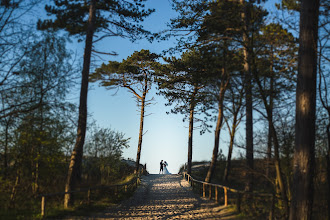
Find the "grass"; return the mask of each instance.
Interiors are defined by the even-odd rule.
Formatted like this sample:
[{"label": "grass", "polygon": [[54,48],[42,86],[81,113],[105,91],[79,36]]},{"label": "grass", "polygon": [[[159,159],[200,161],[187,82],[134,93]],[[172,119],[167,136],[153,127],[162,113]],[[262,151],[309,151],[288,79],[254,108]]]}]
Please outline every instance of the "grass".
[{"label": "grass", "polygon": [[[126,192],[122,190],[115,191],[115,188],[105,188],[93,190],[91,192],[90,204],[87,203],[87,192],[80,192],[74,194],[75,200],[75,204],[73,207],[66,209],[63,208],[63,195],[60,196],[46,197],[46,213],[44,219],[56,219],[62,218],[66,216],[89,216],[102,211],[109,207],[113,206],[126,199],[132,196],[135,190],[134,186],[129,186]],[[33,198],[24,198],[20,195],[19,200],[21,205],[13,208],[0,207],[0,219],[11,220],[15,220],[42,219],[44,218],[41,215],[41,197]],[[126,183],[130,181],[134,178],[134,174],[126,176],[124,179],[117,181],[116,184],[122,184]]]},{"label": "grass", "polygon": [[[132,189],[125,192],[119,192],[115,195],[114,190],[98,190],[92,194],[92,200],[90,204],[87,204],[87,201],[81,200],[79,204],[71,208],[67,209],[62,208],[62,206],[55,208],[49,209],[46,214],[46,219],[62,218],[66,216],[74,217],[85,216],[91,216],[96,213],[104,211],[107,208],[113,206],[126,199],[127,199],[133,195],[134,191]],[[130,180],[132,178],[128,177],[126,179]],[[128,182],[123,180],[123,183]],[[122,184],[121,182],[117,184]]]},{"label": "grass", "polygon": [[87,204],[81,204],[68,209],[60,208],[56,208],[49,210],[49,211],[46,216],[46,219],[62,218],[66,216],[90,216],[94,214],[95,213],[100,212],[113,205],[116,205],[109,199],[103,199],[93,203],[89,205]]},{"label": "grass", "polygon": [[[99,192],[98,195],[94,195],[94,197],[90,204],[80,198],[75,201],[76,205],[70,208],[66,209],[63,208],[63,201],[50,201],[47,203],[45,219],[57,219],[62,218],[66,216],[90,216],[97,212],[101,212],[107,208],[115,205],[119,203],[119,202],[128,198],[135,192],[129,191],[126,193],[118,193],[117,196],[106,196],[110,194],[106,193],[101,197],[102,192]],[[40,202],[36,202],[28,209],[8,209],[4,210],[0,209],[0,219],[11,220],[41,219],[43,219],[40,212]]]},{"label": "grass", "polygon": [[30,209],[22,209],[18,210],[12,209],[8,209],[6,210],[0,210],[0,219],[9,220],[19,220],[34,219],[38,219],[37,214],[36,212]]}]

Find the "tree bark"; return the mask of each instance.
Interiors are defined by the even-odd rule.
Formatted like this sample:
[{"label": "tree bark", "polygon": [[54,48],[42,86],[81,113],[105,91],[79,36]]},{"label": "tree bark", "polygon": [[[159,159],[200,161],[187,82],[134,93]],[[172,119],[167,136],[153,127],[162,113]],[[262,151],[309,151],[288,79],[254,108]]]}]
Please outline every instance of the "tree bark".
[{"label": "tree bark", "polygon": [[16,177],[15,184],[14,184],[11,192],[10,201],[9,207],[14,208],[15,206],[15,202],[17,190],[18,185],[20,184],[21,176],[21,171],[18,167]]},{"label": "tree bark", "polygon": [[[267,102],[267,97],[263,89],[260,81],[257,75],[253,75],[255,76],[255,80],[258,86],[260,94],[261,94],[262,100],[264,104],[265,110],[266,108],[267,117],[269,128],[270,135],[272,140],[274,144],[274,155],[275,163],[276,179],[279,186],[280,191],[282,199],[286,213],[290,212],[289,211],[289,208],[287,196],[287,191],[283,178],[281,170],[280,158],[279,149],[280,148],[279,144],[276,130],[273,121],[273,104],[271,100],[269,105]],[[277,188],[277,184],[275,184],[276,189]]]},{"label": "tree bark", "polygon": [[187,173],[190,174],[191,174],[192,160],[192,152],[193,138],[194,120],[195,102],[195,97],[198,91],[196,87],[195,87],[194,91],[193,91],[190,103],[190,107],[189,124],[189,129],[188,146],[188,151],[187,168]]},{"label": "tree bark", "polygon": [[[233,117],[232,129],[230,133],[230,142],[229,146],[227,159],[224,173],[223,180],[223,181],[227,182],[228,180],[229,175],[231,167],[231,160],[233,148],[235,135],[236,131],[237,123],[237,118],[238,110],[236,113],[235,111]],[[228,124],[228,129],[230,130],[229,126]]]},{"label": "tree bark", "polygon": [[241,15],[242,19],[244,23],[243,34],[243,40],[244,48],[243,46],[244,63],[245,85],[246,110],[246,158],[247,166],[249,170],[247,174],[248,179],[245,187],[245,191],[249,192],[253,190],[253,175],[252,171],[254,167],[253,146],[253,113],[252,90],[252,86],[250,62],[250,52],[251,46],[249,40],[248,31],[249,33],[250,17],[248,11],[250,7],[250,3],[245,3],[245,0],[241,0],[241,3],[244,8],[244,12]]},{"label": "tree bark", "polygon": [[[267,151],[267,163],[266,172],[266,176],[269,177],[270,168],[272,153],[272,143],[271,126],[272,126],[268,120],[268,134]],[[270,88],[269,105],[270,111],[268,116],[271,120],[272,122],[273,118],[273,96],[274,84],[274,80],[273,76],[271,76],[270,83]],[[271,64],[271,73],[273,68]]]},{"label": "tree bark", "polygon": [[226,76],[226,79],[224,77],[222,80],[220,86],[219,96],[218,105],[218,115],[216,127],[215,132],[215,141],[213,150],[211,163],[205,179],[205,182],[211,182],[216,166],[216,163],[219,149],[219,145],[220,133],[222,125],[223,119],[223,103],[225,94],[229,81],[229,77],[227,77],[226,74],[225,70],[223,70],[223,76]]},{"label": "tree bark", "polygon": [[317,64],[317,51],[318,29],[319,10],[320,2],[319,0],[301,0],[300,23],[299,45],[298,60],[298,72],[296,94],[296,128],[295,147],[293,165],[293,177],[292,198],[290,212],[290,220],[301,219],[312,219],[312,213],[313,197],[314,191],[313,182],[315,163],[315,122],[316,100],[316,86]]},{"label": "tree bark", "polygon": [[[32,155],[34,156],[34,159],[32,163],[34,171],[32,174],[32,191],[34,196],[38,196],[37,195],[39,191],[39,163],[40,159],[39,159],[42,149],[42,143],[39,141],[37,141],[37,144],[36,155]],[[40,89],[40,94],[41,94],[39,102],[40,103],[39,112],[40,122],[39,131],[37,137],[41,138],[40,137],[39,134],[43,135],[44,121],[44,98],[44,75],[42,72],[41,76]],[[45,62],[47,61],[45,60],[44,60]]]},{"label": "tree bark", "polygon": [[[322,93],[322,83],[324,76],[322,72],[322,56],[318,56],[318,66],[319,82],[318,80],[319,86],[318,85],[320,100],[324,109],[325,109],[328,115],[328,120],[330,120],[330,105],[328,104],[327,97],[328,92],[327,94],[328,89],[327,84],[324,83],[324,88],[325,94],[323,98]],[[330,220],[330,122],[329,122],[326,127],[327,142],[328,146],[325,157],[326,163],[327,164],[326,171],[327,175],[328,193],[327,199],[328,211],[328,219]],[[323,54],[323,47],[319,47],[319,54]]]},{"label": "tree bark", "polygon": [[140,158],[142,146],[143,132],[144,119],[145,109],[145,104],[146,92],[146,88],[141,98],[141,104],[140,121],[139,137],[137,153],[136,164],[135,173],[139,173],[140,163]]},{"label": "tree bark", "polygon": [[272,138],[274,142],[274,150],[275,164],[276,176],[279,186],[282,199],[286,213],[290,212],[289,211],[289,208],[287,196],[287,192],[285,184],[283,178],[281,170],[280,160],[279,149],[280,146],[279,145],[276,131],[272,120],[269,119],[269,125],[271,126],[270,129]]},{"label": "tree bark", "polygon": [[328,203],[328,219],[330,220],[330,124],[328,124],[327,127],[327,132],[326,130],[327,134],[328,146],[326,157],[327,165],[327,175],[328,191],[327,201]]},{"label": "tree bark", "polygon": [[9,137],[9,128],[11,121],[11,117],[8,118],[10,119],[5,119],[5,138],[4,155],[4,162],[3,160],[4,164],[3,164],[4,166],[4,179],[6,179],[8,174],[8,153]]},{"label": "tree bark", "polygon": [[234,92],[232,89],[232,87],[236,87],[232,85],[231,86],[231,94],[229,95],[232,99],[232,110],[233,119],[231,127],[231,129],[229,125],[226,121],[230,137],[230,142],[229,146],[228,153],[225,170],[224,172],[223,181],[226,182],[228,181],[228,178],[231,171],[231,163],[232,153],[234,145],[236,131],[239,123],[240,123],[241,119],[241,117],[239,117],[239,113],[240,113],[242,107],[242,103],[243,97],[242,91],[243,90],[239,91],[240,96],[238,97],[238,101],[235,97]]},{"label": "tree bark", "polygon": [[[79,114],[77,132],[76,142],[72,153],[65,186],[65,192],[69,192],[75,188],[76,184],[81,178],[81,168],[83,153],[83,148],[85,139],[87,118],[87,100],[88,88],[89,76],[90,64],[92,48],[94,29],[95,15],[95,8],[96,0],[92,0],[90,6],[89,12],[88,27],[86,36],[83,65],[81,86],[80,97]],[[64,207],[66,208],[73,204],[73,198],[72,194],[65,194],[64,203]]]}]

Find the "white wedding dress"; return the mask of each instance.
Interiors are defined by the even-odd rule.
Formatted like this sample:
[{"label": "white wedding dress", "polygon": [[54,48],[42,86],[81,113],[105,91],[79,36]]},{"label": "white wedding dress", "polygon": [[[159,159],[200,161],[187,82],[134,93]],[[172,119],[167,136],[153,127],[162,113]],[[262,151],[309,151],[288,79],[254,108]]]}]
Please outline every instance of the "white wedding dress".
[{"label": "white wedding dress", "polygon": [[168,170],[166,165],[164,165],[163,170],[163,174],[171,174]]}]

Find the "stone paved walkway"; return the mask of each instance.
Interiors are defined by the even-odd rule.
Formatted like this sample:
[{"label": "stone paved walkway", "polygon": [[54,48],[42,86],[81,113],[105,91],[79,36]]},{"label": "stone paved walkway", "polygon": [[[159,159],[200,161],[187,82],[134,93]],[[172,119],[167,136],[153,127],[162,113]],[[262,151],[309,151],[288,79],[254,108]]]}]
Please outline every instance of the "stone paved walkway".
[{"label": "stone paved walkway", "polygon": [[222,206],[206,199],[201,198],[193,192],[189,184],[179,175],[167,175],[151,174],[142,178],[141,185],[130,199],[124,202],[120,205],[114,208],[110,208],[102,213],[97,214],[96,216],[87,218],[96,220],[100,219],[225,219],[236,219],[235,213],[226,207]]}]

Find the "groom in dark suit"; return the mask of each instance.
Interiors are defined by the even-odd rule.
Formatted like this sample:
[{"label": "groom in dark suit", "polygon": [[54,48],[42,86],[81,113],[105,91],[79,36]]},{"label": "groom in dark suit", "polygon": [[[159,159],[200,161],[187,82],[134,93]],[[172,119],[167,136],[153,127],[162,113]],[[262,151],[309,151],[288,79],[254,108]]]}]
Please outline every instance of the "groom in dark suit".
[{"label": "groom in dark suit", "polygon": [[161,160],[160,165],[160,172],[158,173],[163,173],[163,167],[164,165],[163,160]]}]

